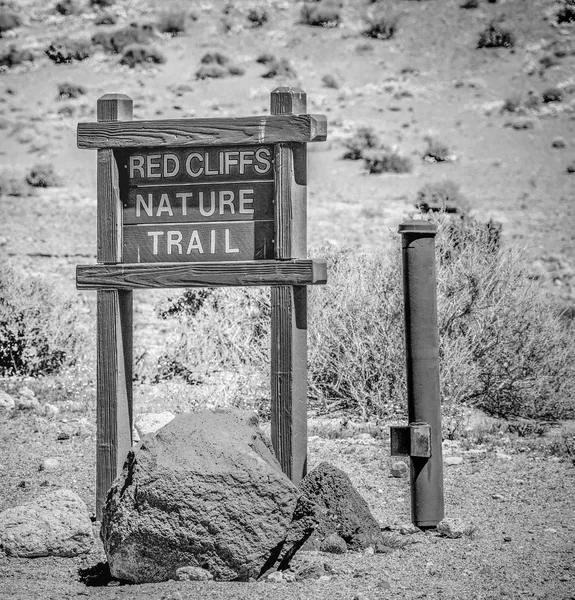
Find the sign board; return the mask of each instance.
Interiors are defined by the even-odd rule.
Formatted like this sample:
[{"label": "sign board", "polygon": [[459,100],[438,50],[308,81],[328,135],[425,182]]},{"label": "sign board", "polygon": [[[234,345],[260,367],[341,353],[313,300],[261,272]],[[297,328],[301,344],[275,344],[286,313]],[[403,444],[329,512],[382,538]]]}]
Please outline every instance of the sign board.
[{"label": "sign board", "polygon": [[118,153],[121,201],[123,205],[122,256],[124,263],[245,261],[272,259],[274,234],[274,146],[204,147],[179,149],[148,148]]}]

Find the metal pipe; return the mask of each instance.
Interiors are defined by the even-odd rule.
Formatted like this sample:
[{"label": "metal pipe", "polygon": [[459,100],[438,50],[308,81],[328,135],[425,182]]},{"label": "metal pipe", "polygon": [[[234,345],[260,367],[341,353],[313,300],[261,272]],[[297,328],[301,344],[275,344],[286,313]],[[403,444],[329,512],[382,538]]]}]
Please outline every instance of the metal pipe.
[{"label": "metal pipe", "polygon": [[436,225],[425,221],[409,221],[399,225],[402,241],[407,389],[409,423],[427,423],[431,429],[431,454],[430,458],[411,456],[410,480],[412,521],[416,526],[424,528],[435,527],[444,516],[442,445],[440,388],[439,383],[439,339],[437,319],[435,245]]}]

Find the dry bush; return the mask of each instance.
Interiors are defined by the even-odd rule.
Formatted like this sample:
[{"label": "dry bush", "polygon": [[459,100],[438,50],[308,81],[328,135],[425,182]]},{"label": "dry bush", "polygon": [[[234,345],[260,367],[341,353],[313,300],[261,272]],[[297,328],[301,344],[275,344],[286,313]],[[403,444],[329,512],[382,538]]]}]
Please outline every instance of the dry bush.
[{"label": "dry bush", "polygon": [[493,20],[485,30],[481,32],[477,44],[477,48],[494,48],[498,47],[513,48],[516,42],[514,34],[509,30],[504,28],[499,24]]},{"label": "dry bush", "polygon": [[163,13],[158,20],[157,27],[160,32],[176,36],[186,32],[189,14],[184,9],[173,9]]},{"label": "dry bush", "polygon": [[0,8],[0,38],[6,32],[19,27],[22,23],[20,16],[16,12],[9,10],[5,8]]},{"label": "dry bush", "polygon": [[572,5],[566,2],[562,7],[560,7],[556,14],[556,20],[558,24],[572,23],[575,22],[575,5]]},{"label": "dry bush", "polygon": [[269,78],[292,79],[296,78],[296,73],[289,60],[285,58],[278,59],[274,59],[266,64],[267,68],[266,72],[262,74],[262,78]]},{"label": "dry bush", "polygon": [[60,290],[40,278],[22,276],[10,267],[5,264],[0,266],[0,377],[19,375],[35,376],[57,372],[63,367],[74,364],[82,353],[85,340],[78,323],[80,313],[72,301],[64,299]]},{"label": "dry bush", "polygon": [[344,145],[347,149],[342,158],[349,160],[357,160],[361,159],[366,151],[381,147],[381,142],[378,135],[372,127],[364,126],[360,126],[351,137],[344,141]]},{"label": "dry bush", "polygon": [[75,60],[80,61],[84,60],[90,56],[92,52],[92,48],[89,40],[82,38],[75,39],[63,38],[59,38],[49,45],[45,52],[50,60],[57,64],[65,64],[70,63]]},{"label": "dry bush", "polygon": [[260,27],[267,23],[269,17],[267,11],[264,7],[256,7],[250,9],[247,14],[247,19],[253,28]]},{"label": "dry bush", "polygon": [[321,0],[320,2],[314,3],[304,3],[301,10],[301,23],[312,26],[331,27],[336,27],[340,24],[341,18],[342,2],[339,0]]},{"label": "dry bush", "polygon": [[122,53],[126,47],[132,44],[148,44],[155,36],[155,30],[153,25],[146,23],[133,22],[126,26],[111,31],[99,32],[92,36],[92,43],[96,45],[100,45],[105,51],[113,53]]},{"label": "dry bush", "polygon": [[331,74],[327,74],[322,77],[322,82],[323,86],[332,89],[339,89],[340,87],[340,83],[337,77]]},{"label": "dry bush", "polygon": [[563,98],[563,94],[562,90],[556,87],[548,88],[542,92],[541,96],[544,103],[561,102]]},{"label": "dry bush", "polygon": [[59,0],[54,7],[56,13],[64,16],[77,15],[81,14],[83,11],[83,6],[79,0]]},{"label": "dry bush", "polygon": [[90,5],[94,7],[103,8],[108,8],[114,6],[116,0],[90,0]]},{"label": "dry bush", "polygon": [[427,147],[423,154],[423,159],[429,162],[443,162],[451,160],[451,154],[448,146],[442,142],[434,138],[427,136],[425,139]]},{"label": "dry bush", "polygon": [[15,173],[10,171],[2,171],[0,174],[0,196],[6,196],[23,197],[31,195],[31,189],[27,184],[23,177],[19,176]]},{"label": "dry bush", "polygon": [[365,17],[366,26],[362,34],[373,39],[387,40],[392,39],[397,31],[399,20],[399,15],[386,9],[381,9]]},{"label": "dry bush", "polygon": [[9,68],[19,65],[25,62],[30,62],[34,61],[35,57],[32,51],[28,49],[17,48],[15,45],[11,45],[8,49],[0,53],[0,65]]},{"label": "dry bush", "polygon": [[76,99],[81,96],[86,94],[86,89],[82,86],[74,84],[67,82],[63,82],[65,83],[58,84],[58,91],[57,100]]},{"label": "dry bush", "polygon": [[201,67],[196,73],[196,78],[199,79],[221,78],[229,76],[240,76],[244,74],[244,69],[231,63],[229,57],[219,52],[215,51],[204,54],[201,60]]},{"label": "dry bush", "polygon": [[166,62],[166,57],[162,52],[153,46],[145,44],[133,43],[124,48],[120,62],[125,65],[131,68],[144,64],[162,64]]},{"label": "dry bush", "polygon": [[396,149],[385,146],[363,152],[364,166],[369,174],[394,173],[408,173],[412,171],[413,165],[411,159],[400,154]]},{"label": "dry bush", "polygon": [[26,177],[26,180],[30,186],[42,188],[55,187],[62,185],[61,179],[57,174],[54,167],[51,163],[38,163],[31,168]]},{"label": "dry bush", "polygon": [[475,9],[479,7],[479,0],[465,0],[461,5],[460,3],[460,8],[467,9]]},{"label": "dry bush", "polygon": [[415,204],[416,208],[424,212],[437,212],[456,213],[463,212],[466,208],[466,202],[457,184],[449,179],[439,182],[425,184],[417,193]]}]

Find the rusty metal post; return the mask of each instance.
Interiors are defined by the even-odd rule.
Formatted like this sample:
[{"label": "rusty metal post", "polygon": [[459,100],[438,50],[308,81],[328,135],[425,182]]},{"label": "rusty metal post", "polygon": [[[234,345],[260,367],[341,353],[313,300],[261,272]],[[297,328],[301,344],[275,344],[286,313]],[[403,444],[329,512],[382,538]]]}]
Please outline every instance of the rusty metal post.
[{"label": "rusty metal post", "polygon": [[[439,378],[439,339],[437,319],[435,245],[436,225],[425,221],[407,221],[398,226],[402,240],[406,360],[409,430],[411,435],[410,474],[412,522],[422,528],[435,527],[444,516],[441,413]],[[418,452],[413,449],[416,442],[414,432],[419,431],[424,434],[428,425],[430,452]]]}]

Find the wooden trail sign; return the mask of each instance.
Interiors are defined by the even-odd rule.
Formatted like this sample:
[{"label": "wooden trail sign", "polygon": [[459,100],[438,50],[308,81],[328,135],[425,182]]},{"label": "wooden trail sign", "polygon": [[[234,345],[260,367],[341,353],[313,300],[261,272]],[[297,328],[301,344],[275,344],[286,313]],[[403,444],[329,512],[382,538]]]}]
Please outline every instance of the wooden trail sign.
[{"label": "wooden trail sign", "polygon": [[107,491],[121,467],[132,444],[132,290],[145,288],[271,285],[272,323],[271,384],[272,443],[284,472],[297,484],[305,474],[307,455],[307,285],[326,283],[326,261],[307,259],[306,190],[306,143],[326,140],[327,124],[324,116],[306,114],[306,94],[299,89],[279,88],[271,93],[271,116],[219,119],[132,121],[132,100],[124,95],[106,95],[98,100],[98,122],[78,124],[78,147],[98,150],[98,264],[77,266],[77,289],[97,289],[97,461],[96,512],[100,518]]}]

